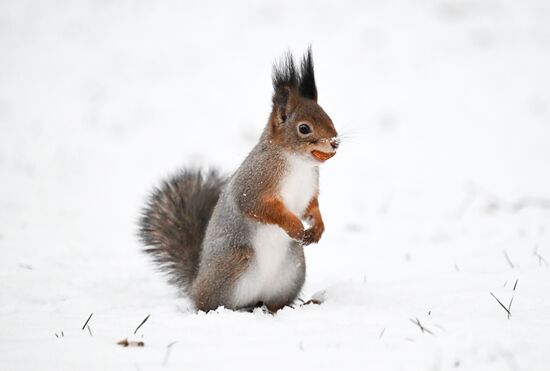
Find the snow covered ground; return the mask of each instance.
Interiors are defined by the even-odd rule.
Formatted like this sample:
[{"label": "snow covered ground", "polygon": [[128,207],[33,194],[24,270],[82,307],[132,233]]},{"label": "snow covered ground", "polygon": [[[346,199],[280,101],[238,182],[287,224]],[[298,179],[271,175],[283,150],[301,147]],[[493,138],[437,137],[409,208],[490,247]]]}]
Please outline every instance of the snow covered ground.
[{"label": "snow covered ground", "polygon": [[[63,370],[248,369],[491,370],[550,370],[550,69],[550,4],[544,0],[345,1],[304,3],[295,1],[200,3],[127,1],[0,1],[0,370]],[[215,165],[230,173],[256,141],[270,111],[270,64],[288,48],[298,53],[313,44],[320,102],[345,138],[339,154],[322,167],[320,200],[327,230],[319,245],[307,247],[308,276],[302,299],[324,290],[326,302],[272,314],[230,312],[194,313],[146,259],[135,236],[137,215],[147,193],[158,180],[183,165]],[[115,343],[125,338],[144,342],[144,348],[122,348]],[[491,293],[507,307],[513,297],[510,318]],[[92,311],[89,327],[93,335],[80,329]],[[134,330],[148,314],[151,318],[133,335]]]}]

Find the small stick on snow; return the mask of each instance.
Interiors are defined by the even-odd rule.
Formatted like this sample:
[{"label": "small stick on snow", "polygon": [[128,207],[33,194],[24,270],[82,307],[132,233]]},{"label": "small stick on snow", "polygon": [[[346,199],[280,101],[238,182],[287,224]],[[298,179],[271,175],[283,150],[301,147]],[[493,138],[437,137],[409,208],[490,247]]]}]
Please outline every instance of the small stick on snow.
[{"label": "small stick on snow", "polygon": [[418,318],[412,319],[413,318],[409,319],[412,323],[418,326],[422,332],[423,333],[425,332],[429,334],[434,335],[433,332],[428,329],[421,324]]},{"label": "small stick on snow", "polygon": [[144,347],[144,342],[142,341],[128,341],[128,339],[126,338],[118,342],[116,343],[124,347]]},{"label": "small stick on snow", "polygon": [[92,317],[93,316],[93,312],[92,312],[87,319],[83,326],[81,330],[84,330],[88,324],[88,323]]},{"label": "small stick on snow", "polygon": [[494,297],[500,305],[508,314],[509,317],[511,314],[507,307],[503,305],[501,301],[491,292],[490,291],[490,295]]},{"label": "small stick on snow", "polygon": [[93,336],[91,329],[89,325],[86,326],[90,335],[90,336],[94,337]]},{"label": "small stick on snow", "polygon": [[511,297],[508,308],[508,319],[510,319],[511,313],[511,306],[514,298],[512,295],[512,299]]},{"label": "small stick on snow", "polygon": [[150,316],[150,314],[146,316],[143,320],[137,327],[134,332],[134,336],[135,335],[142,325],[147,321]]},{"label": "small stick on snow", "polygon": [[167,346],[164,358],[162,363],[162,367],[165,367],[168,361],[168,357],[169,358],[172,346],[178,342],[176,341],[170,342]]},{"label": "small stick on snow", "polygon": [[538,252],[538,247],[537,245],[533,254],[538,258],[539,262],[539,267],[544,262],[545,265],[548,266],[550,265],[546,259],[541,255]]},{"label": "small stick on snow", "polygon": [[520,279],[516,279],[515,283],[513,287],[513,291],[515,291],[517,286],[517,284],[519,280]]},{"label": "small stick on snow", "polygon": [[505,250],[503,251],[505,258],[512,269],[516,268],[515,267],[515,266],[508,255],[506,251]]}]

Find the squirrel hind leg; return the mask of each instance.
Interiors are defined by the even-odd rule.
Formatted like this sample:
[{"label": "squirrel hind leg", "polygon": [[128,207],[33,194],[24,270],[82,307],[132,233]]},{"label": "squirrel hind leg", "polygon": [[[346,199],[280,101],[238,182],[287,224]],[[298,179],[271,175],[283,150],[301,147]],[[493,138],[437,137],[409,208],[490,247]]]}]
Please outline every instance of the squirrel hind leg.
[{"label": "squirrel hind leg", "polygon": [[208,312],[222,306],[229,309],[239,309],[231,296],[233,289],[241,275],[244,273],[249,266],[253,253],[252,247],[244,246],[234,248],[227,249],[227,254],[223,254],[223,260],[222,258],[207,262],[200,268],[197,276],[192,286],[191,297],[197,310]]}]

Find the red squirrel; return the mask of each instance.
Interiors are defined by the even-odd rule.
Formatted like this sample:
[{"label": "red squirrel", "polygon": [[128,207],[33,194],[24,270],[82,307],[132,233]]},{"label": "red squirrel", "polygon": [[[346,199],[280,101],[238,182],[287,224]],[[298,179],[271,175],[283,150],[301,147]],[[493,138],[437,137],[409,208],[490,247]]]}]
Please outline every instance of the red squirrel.
[{"label": "red squirrel", "polygon": [[[305,281],[305,263],[303,247],[319,241],[325,229],[319,206],[319,166],[335,155],[340,142],[332,120],[318,104],[311,49],[307,50],[298,67],[290,52],[274,65],[272,78],[274,90],[271,115],[259,141],[233,175],[228,178],[221,177],[216,171],[204,172],[186,169],[166,181],[152,193],[142,213],[139,233],[148,253],[169,275],[169,280],[190,297],[197,310],[208,311],[222,306],[233,310],[253,308],[262,304],[274,312],[295,301]],[[307,221],[310,227],[305,229],[302,221]]]}]

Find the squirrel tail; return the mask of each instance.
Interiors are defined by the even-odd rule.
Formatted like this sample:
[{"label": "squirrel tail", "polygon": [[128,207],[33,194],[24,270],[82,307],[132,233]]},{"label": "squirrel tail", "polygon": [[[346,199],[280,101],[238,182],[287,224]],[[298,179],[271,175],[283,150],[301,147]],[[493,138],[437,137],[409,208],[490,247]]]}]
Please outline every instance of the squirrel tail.
[{"label": "squirrel tail", "polygon": [[139,237],[146,246],[144,251],[152,256],[154,261],[159,264],[161,270],[168,273],[169,282],[179,287],[188,293],[193,281],[197,275],[201,250],[201,246],[209,220],[226,180],[220,176],[216,170],[210,170],[204,174],[199,170],[192,170],[186,169],[163,182],[159,188],[155,188],[142,212],[139,224]]}]

